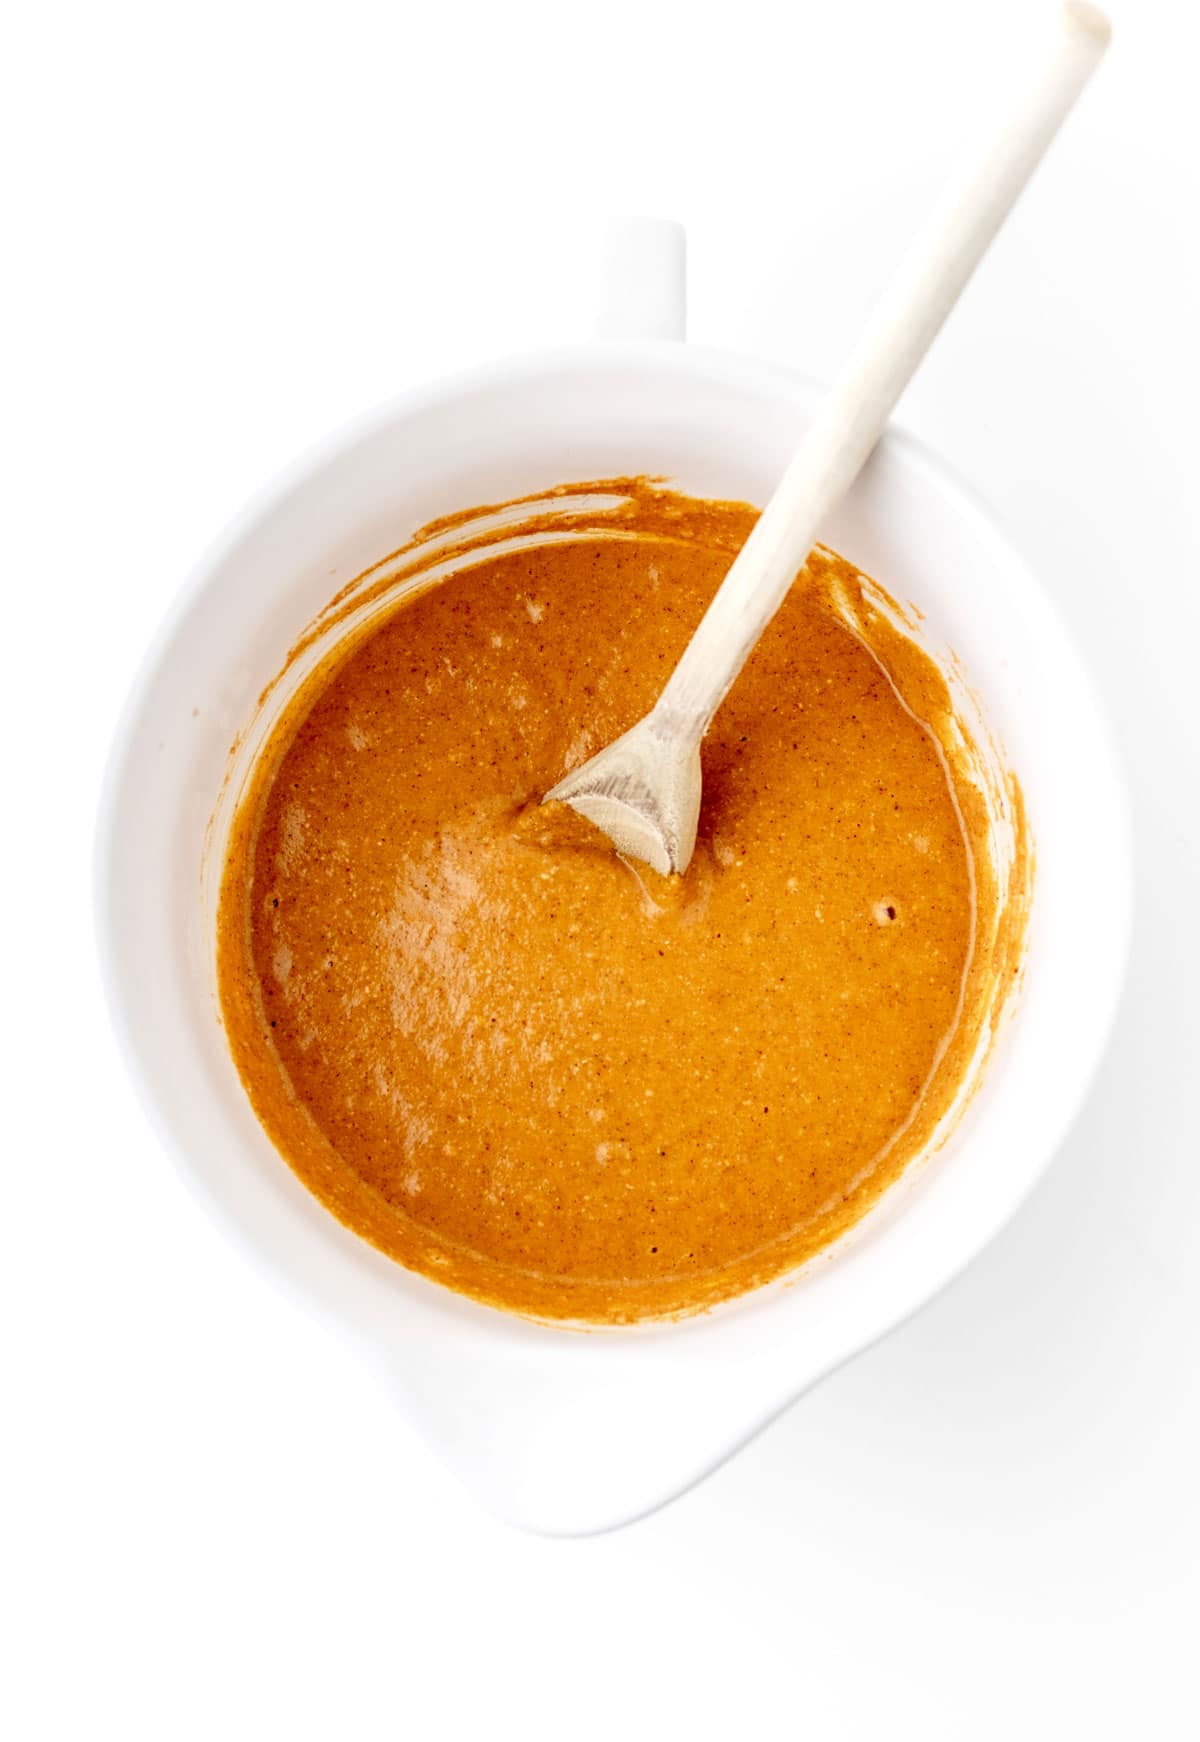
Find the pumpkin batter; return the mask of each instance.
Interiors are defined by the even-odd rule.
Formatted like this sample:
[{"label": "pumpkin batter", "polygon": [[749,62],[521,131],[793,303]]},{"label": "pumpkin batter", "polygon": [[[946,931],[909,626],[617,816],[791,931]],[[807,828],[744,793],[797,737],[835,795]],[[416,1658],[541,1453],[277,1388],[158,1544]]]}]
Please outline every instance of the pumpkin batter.
[{"label": "pumpkin batter", "polygon": [[947,686],[934,664],[876,608],[886,597],[832,552],[815,553],[718,714],[703,748],[704,793],[695,858],[683,878],[664,879],[617,853],[571,811],[538,803],[547,788],[648,710],[755,517],[741,505],[696,503],[623,480],[622,537],[595,528],[534,548],[477,551],[459,572],[416,593],[335,649],[303,686],[260,753],[229,838],[219,913],[218,986],[232,1051],[256,1111],[284,1158],[338,1217],[405,1265],[495,1304],[543,1317],[610,1323],[698,1309],[796,1267],[854,1220],[932,1136],[996,1007],[996,980],[1016,971],[1028,868],[1015,786],[1018,870],[1003,895],[985,850],[986,804],[960,763]]}]

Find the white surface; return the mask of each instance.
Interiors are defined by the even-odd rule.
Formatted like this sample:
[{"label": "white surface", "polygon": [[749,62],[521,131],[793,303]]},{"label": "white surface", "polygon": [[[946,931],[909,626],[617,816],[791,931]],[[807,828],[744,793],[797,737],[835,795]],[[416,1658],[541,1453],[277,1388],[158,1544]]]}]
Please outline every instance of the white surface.
[{"label": "white surface", "polygon": [[[195,552],[255,485],[309,439],[406,381],[504,350],[578,334],[596,212],[657,206],[689,224],[692,335],[833,372],[988,88],[1001,90],[1041,0],[982,7],[955,0],[742,6],[688,38],[675,6],[642,4],[580,15],[521,3],[474,17],[371,5],[306,10],[245,3],[204,8],[46,6],[26,11],[8,42],[2,115],[18,258],[5,279],[9,780],[5,978],[10,1000],[2,1263],[6,1357],[3,1728],[17,1737],[464,1736],[520,1718],[530,1736],[798,1731],[824,1737],[1192,1737],[1200,1727],[1196,1663],[1200,1171],[1195,1123],[1197,837],[1195,407],[1200,157],[1192,86],[1200,35],[1191,11],[1162,0],[1114,5],[1115,45],[1095,84],[904,403],[904,419],[983,489],[1036,563],[1056,570],[1059,599],[1107,695],[1133,786],[1141,897],[1130,986],[1104,1077],[1045,1184],[974,1270],[913,1323],[828,1382],[706,1486],[651,1522],[597,1542],[547,1544],[482,1518],[407,1434],[386,1393],[317,1324],[263,1284],[195,1211],[141,1121],[100,1017],[87,908],[91,811],[109,729],[150,627]],[[796,237],[764,256],[759,225],[789,194]],[[753,49],[769,14],[791,42],[764,67]],[[50,671],[34,637],[71,623]]]}]

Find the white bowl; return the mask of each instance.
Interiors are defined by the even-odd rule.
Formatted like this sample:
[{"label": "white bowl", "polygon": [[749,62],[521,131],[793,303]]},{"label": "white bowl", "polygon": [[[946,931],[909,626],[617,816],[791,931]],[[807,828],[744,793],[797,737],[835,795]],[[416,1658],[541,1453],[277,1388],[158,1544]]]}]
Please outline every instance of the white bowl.
[{"label": "white bowl", "polygon": [[1023,784],[1037,851],[1025,989],[980,1091],[945,1149],[911,1169],[852,1232],[795,1276],[684,1323],[582,1332],[533,1325],[456,1296],[392,1263],[336,1223],[279,1159],[255,1118],[230,1060],[214,999],[210,926],[200,890],[206,831],[234,739],[298,633],[338,588],[435,516],[576,479],[660,473],[689,493],[763,501],[820,394],[812,383],[755,362],[663,342],[611,343],[511,362],[406,395],[349,430],[260,496],[202,561],[156,637],[133,690],[112,753],[98,834],[98,938],[112,1011],[131,1070],[168,1147],[205,1203],[258,1260],[314,1298],[388,1368],[402,1403],[446,1460],[497,1514],[541,1531],[575,1534],[612,1527],[658,1506],[710,1471],[809,1386],[907,1317],[962,1269],[1007,1220],[1051,1159],[1095,1070],[1116,1003],[1127,944],[1132,896],[1124,799],[1103,718],[1077,655],[1037,581],[961,482],[914,440],[890,434],[826,534],[829,543],[925,614],[929,640],[954,651]]}]

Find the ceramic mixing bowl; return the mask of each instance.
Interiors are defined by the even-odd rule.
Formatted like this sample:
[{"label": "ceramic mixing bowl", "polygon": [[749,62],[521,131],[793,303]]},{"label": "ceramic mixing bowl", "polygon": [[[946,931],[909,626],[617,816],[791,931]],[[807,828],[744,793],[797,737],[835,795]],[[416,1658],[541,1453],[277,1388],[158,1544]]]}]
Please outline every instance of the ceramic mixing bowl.
[{"label": "ceramic mixing bowl", "polygon": [[456,1296],[390,1262],[336,1222],[305,1190],[274,1151],[253,1114],[226,1048],[214,992],[211,867],[222,843],[210,826],[231,750],[294,640],[336,591],[434,517],[575,480],[653,473],[688,493],[763,502],[820,397],[813,382],[761,362],[682,345],[680,244],[668,227],[628,231],[610,288],[608,323],[626,337],[498,364],[403,396],[341,434],[262,493],[200,562],[157,634],[134,687],[111,756],[97,840],[98,937],[111,1008],[129,1066],[167,1148],[205,1204],[251,1256],[333,1318],[369,1356],[444,1459],[496,1513],[544,1532],[588,1532],[649,1511],[704,1475],[823,1375],[897,1325],[959,1272],[1008,1219],[1053,1156],[1097,1065],[1117,999],[1130,918],[1130,874],[1123,796],[1097,698],[1043,585],[969,490],[938,457],[899,432],[888,435],[825,534],[829,543],[922,613],[926,644],[956,658],[1024,789],[1037,855],[1024,988],[979,1089],[947,1143],[911,1168],[851,1232],[795,1275],[693,1320],[587,1332],[535,1325]]}]

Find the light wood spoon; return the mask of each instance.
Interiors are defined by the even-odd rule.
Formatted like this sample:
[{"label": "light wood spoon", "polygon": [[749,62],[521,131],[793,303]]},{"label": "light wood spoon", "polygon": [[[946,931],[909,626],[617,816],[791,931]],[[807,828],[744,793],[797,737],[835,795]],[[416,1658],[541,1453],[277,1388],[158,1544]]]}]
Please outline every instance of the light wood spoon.
[{"label": "light wood spoon", "polygon": [[706,612],[653,709],[626,733],[559,782],[545,798],[569,804],[607,834],[619,851],[643,860],[663,874],[684,872],[693,854],[701,794],[700,743],[716,711],[802,568],[825,518],[849,488],[883,432],[888,417],[967,282],[1105,51],[1111,30],[1106,15],[1084,0],[1068,0],[1061,10],[1051,50],[1028,88],[986,149],[944,197],[883,300]]}]

